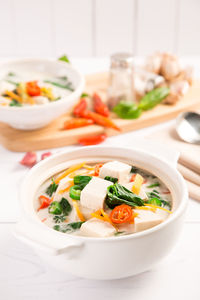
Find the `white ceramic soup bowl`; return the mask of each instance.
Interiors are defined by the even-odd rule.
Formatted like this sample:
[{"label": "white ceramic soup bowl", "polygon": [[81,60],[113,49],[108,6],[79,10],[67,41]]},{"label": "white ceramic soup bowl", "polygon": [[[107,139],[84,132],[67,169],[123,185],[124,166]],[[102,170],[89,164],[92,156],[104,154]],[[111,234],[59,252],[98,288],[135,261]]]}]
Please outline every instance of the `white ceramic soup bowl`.
[{"label": "white ceramic soup bowl", "polygon": [[[21,219],[15,228],[15,235],[20,239],[32,246],[42,259],[56,268],[75,275],[86,278],[106,280],[126,277],[143,272],[151,268],[163,258],[167,255],[174,245],[178,237],[183,224],[185,210],[188,197],[187,190],[184,180],[174,166],[146,152],[128,148],[108,147],[97,147],[94,146],[57,154],[45,160],[34,167],[30,170],[21,188],[20,196],[20,200],[22,208],[22,214]],[[55,231],[47,226],[39,220],[36,211],[36,204],[34,198],[36,192],[39,186],[49,177],[75,163],[86,161],[91,162],[105,161],[108,160],[119,160],[139,167],[149,171],[160,178],[171,191],[173,199],[173,214],[161,224],[142,232],[123,236],[104,238],[99,238],[76,236]]]},{"label": "white ceramic soup bowl", "polygon": [[14,128],[24,130],[32,130],[37,129],[43,127],[48,124],[56,118],[68,111],[75,103],[80,96],[83,90],[84,86],[84,78],[74,67],[67,63],[60,61],[51,60],[45,59],[24,59],[20,60],[10,61],[6,63],[2,63],[0,66],[0,80],[6,74],[10,72],[27,74],[27,75],[33,72],[36,73],[43,73],[50,78],[62,76],[67,76],[72,83],[74,88],[74,91],[57,101],[45,104],[20,107],[0,106],[0,121],[7,123]]}]

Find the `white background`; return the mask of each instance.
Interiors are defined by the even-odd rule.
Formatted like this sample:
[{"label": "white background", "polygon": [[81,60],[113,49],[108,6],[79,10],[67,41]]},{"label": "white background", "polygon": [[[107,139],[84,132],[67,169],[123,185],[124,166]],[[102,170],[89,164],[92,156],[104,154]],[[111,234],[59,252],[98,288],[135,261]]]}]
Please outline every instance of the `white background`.
[{"label": "white background", "polygon": [[0,0],[0,57],[19,56],[56,56],[66,53],[74,57],[106,56],[117,51],[128,51],[138,55],[148,54],[156,50],[164,50],[183,55],[198,55],[200,51],[200,0]]}]

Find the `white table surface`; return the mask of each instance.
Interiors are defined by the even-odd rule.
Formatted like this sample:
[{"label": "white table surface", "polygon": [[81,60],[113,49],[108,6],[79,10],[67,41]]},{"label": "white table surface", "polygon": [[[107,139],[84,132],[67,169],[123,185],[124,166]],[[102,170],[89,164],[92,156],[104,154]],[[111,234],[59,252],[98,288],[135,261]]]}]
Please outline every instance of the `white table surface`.
[{"label": "white table surface", "polygon": [[[200,300],[200,204],[190,199],[184,229],[179,240],[170,254],[158,265],[151,270],[142,274],[127,279],[108,281],[94,281],[77,278],[69,274],[63,274],[45,265],[38,257],[31,248],[16,239],[12,234],[12,229],[19,216],[18,191],[20,184],[28,170],[18,163],[24,154],[11,152],[0,146],[0,186],[1,190],[0,209],[0,300],[6,300],[17,299],[21,300],[38,299],[58,300],[71,299],[93,299],[98,300],[107,299],[166,300],[172,299],[193,300]],[[73,62],[82,72],[87,73],[99,71],[104,71],[108,66],[108,60],[104,59],[74,59]],[[166,123],[130,133],[125,134],[121,136],[110,138],[105,144],[122,144],[136,137],[144,136],[151,132],[161,128],[165,128],[174,123],[174,120]],[[197,72],[200,65],[200,58],[185,58],[184,62],[195,64]],[[52,149],[53,154],[61,149]],[[68,149],[73,149],[77,146],[65,147]]]}]

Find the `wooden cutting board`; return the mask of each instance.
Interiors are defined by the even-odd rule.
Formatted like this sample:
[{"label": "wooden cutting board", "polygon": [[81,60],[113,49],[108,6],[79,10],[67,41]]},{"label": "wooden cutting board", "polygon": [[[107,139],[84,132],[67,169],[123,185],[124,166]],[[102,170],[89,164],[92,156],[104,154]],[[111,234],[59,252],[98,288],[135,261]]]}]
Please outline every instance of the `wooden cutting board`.
[{"label": "wooden cutting board", "polygon": [[[195,81],[185,96],[174,106],[163,105],[159,105],[152,110],[143,113],[139,119],[133,120],[124,120],[116,118],[113,113],[113,118],[117,125],[122,129],[121,133],[115,131],[111,129],[106,129],[97,125],[93,125],[77,129],[69,130],[62,130],[64,121],[70,118],[69,113],[62,116],[55,120],[50,124],[42,129],[30,131],[23,131],[11,128],[10,126],[4,123],[0,123],[0,142],[3,146],[12,151],[32,151],[65,146],[75,144],[80,137],[99,134],[105,132],[110,136],[120,134],[124,132],[132,131],[153,125],[175,118],[180,112],[188,110],[193,110],[200,107],[200,81]],[[108,73],[96,73],[98,74],[86,75],[86,86],[85,91],[88,93],[98,92],[101,94],[105,94],[108,86]]]}]

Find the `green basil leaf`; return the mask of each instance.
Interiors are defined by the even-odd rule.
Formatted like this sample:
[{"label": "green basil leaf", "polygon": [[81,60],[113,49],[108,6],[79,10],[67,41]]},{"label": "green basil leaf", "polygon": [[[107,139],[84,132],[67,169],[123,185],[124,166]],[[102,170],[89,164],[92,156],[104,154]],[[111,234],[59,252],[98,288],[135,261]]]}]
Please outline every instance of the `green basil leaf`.
[{"label": "green basil leaf", "polygon": [[58,60],[63,61],[67,63],[70,63],[70,61],[68,57],[66,56],[68,55],[64,55],[60,57],[59,56]]},{"label": "green basil leaf", "polygon": [[136,104],[132,102],[120,101],[113,109],[113,110],[120,118],[125,119],[135,119],[139,118],[142,112],[142,111]]},{"label": "green basil leaf", "polygon": [[153,90],[148,93],[141,99],[138,107],[143,110],[148,110],[154,108],[157,104],[161,103],[163,99],[167,97],[170,91],[171,90],[167,87],[160,87]]}]

